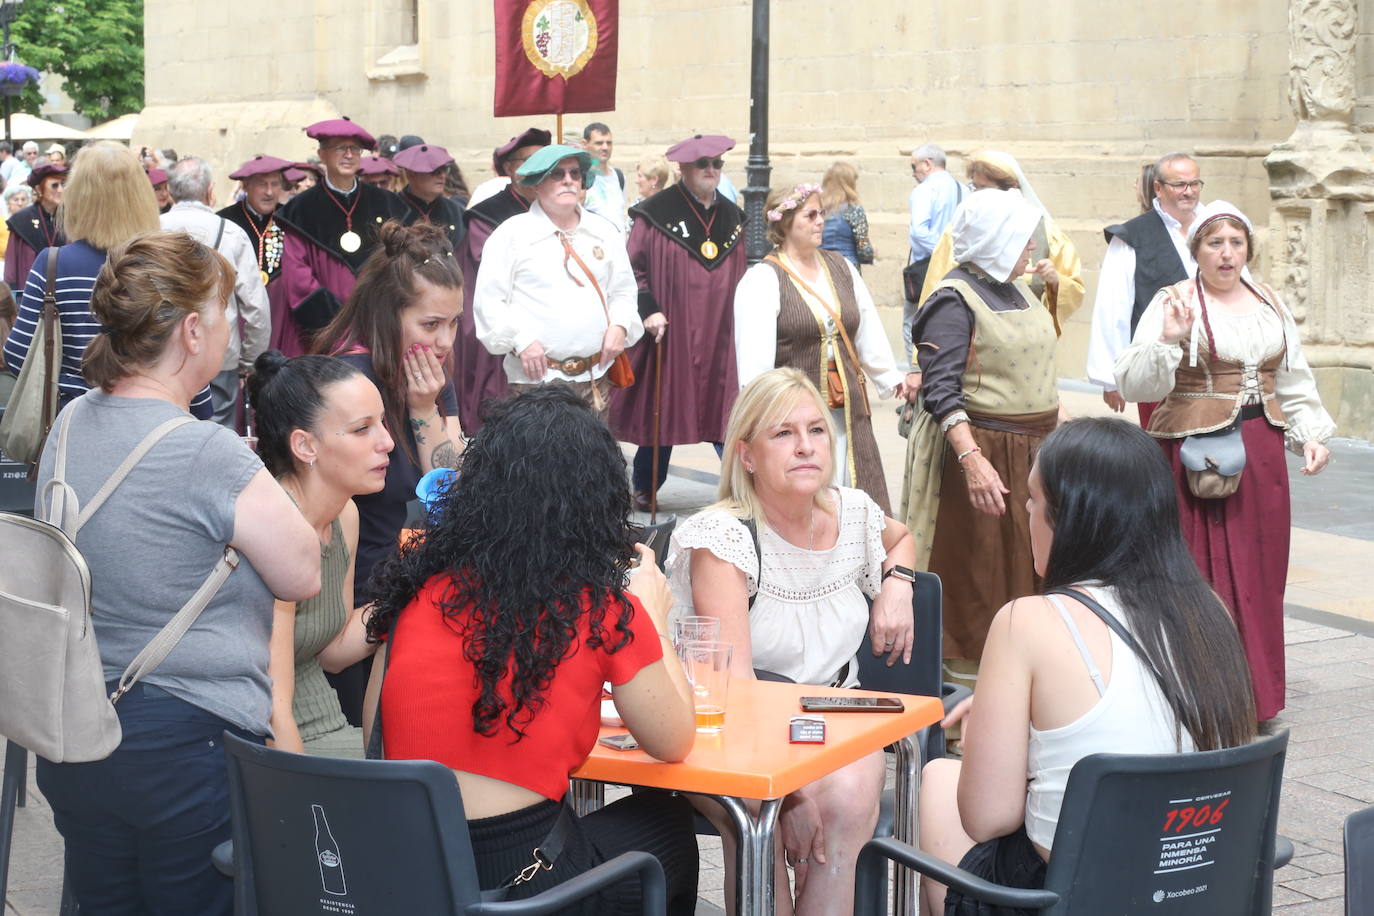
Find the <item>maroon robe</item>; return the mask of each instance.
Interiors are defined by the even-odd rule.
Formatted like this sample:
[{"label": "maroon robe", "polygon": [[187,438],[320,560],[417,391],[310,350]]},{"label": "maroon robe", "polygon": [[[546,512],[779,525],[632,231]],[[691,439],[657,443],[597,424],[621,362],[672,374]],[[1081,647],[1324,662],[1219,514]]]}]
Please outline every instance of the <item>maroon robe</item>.
[{"label": "maroon robe", "polygon": [[478,203],[466,211],[466,231],[458,251],[458,262],[464,278],[464,307],[453,349],[455,380],[458,393],[458,409],[461,426],[466,434],[471,435],[481,428],[480,405],[488,399],[501,399],[509,394],[508,380],[503,365],[504,356],[490,353],[476,337],[473,304],[475,281],[486,241],[497,227],[511,216],[528,211],[530,205],[507,186],[497,194]]},{"label": "maroon robe", "polygon": [[[272,315],[271,346],[290,356],[307,352],[307,336],[325,326],[338,312],[356,284],[357,274],[378,243],[378,227],[388,219],[404,219],[407,210],[393,193],[359,181],[350,195],[337,195],[318,183],[277,210],[275,218],[285,232],[280,278],[268,289]],[[340,246],[340,238],[350,228],[360,236],[361,245],[356,252],[344,252]],[[343,208],[355,205],[350,221],[346,221]]]},{"label": "maroon robe", "polygon": [[1291,503],[1283,433],[1261,416],[1243,420],[1241,427],[1247,462],[1237,492],[1223,499],[1200,499],[1191,493],[1178,455],[1183,439],[1159,439],[1172,466],[1177,485],[1183,533],[1201,572],[1230,610],[1238,629],[1250,669],[1258,721],[1271,719],[1285,706],[1284,600],[1291,534]]},{"label": "maroon robe", "polygon": [[[743,233],[744,211],[717,193],[709,236],[719,250],[715,258],[706,258],[699,249],[707,239],[699,215],[708,213],[698,202],[688,200],[685,188],[677,184],[655,194],[629,210],[634,222],[626,245],[640,290],[639,309],[642,318],[661,311],[669,321],[663,337],[659,444],[664,446],[723,441],[727,420],[739,389],[734,342],[733,304],[735,289],[747,266]],[[611,428],[619,440],[643,446],[653,445],[653,408],[655,389],[655,342],[648,333],[628,353],[637,379],[632,387],[614,390],[611,399]]]},{"label": "maroon robe", "polygon": [[11,215],[7,221],[10,233],[5,254],[4,280],[11,288],[17,302],[24,289],[28,277],[38,253],[47,247],[64,246],[68,241],[63,233],[57,230],[51,217],[35,203]]}]

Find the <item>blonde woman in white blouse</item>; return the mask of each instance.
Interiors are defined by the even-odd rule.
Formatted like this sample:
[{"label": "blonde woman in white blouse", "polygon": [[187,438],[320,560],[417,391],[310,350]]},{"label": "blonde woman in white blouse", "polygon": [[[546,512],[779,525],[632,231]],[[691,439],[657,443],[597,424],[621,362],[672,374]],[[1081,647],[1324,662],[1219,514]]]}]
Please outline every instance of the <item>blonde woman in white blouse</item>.
[{"label": "blonde woman in white blouse", "polygon": [[[820,393],[799,370],[782,367],[763,373],[741,391],[727,426],[718,503],[682,524],[672,538],[667,565],[678,613],[719,617],[722,640],[733,643],[732,678],[754,678],[754,667],[771,671],[801,683],[858,686],[856,655],[865,632],[889,664],[910,659],[913,646],[912,593],[914,546],[906,526],[887,516],[864,491],[832,485],[835,432]],[[795,869],[796,912],[848,912],[852,901],[855,857],[874,829],[885,768],[880,751],[799,790],[785,800],[780,818],[785,856],[778,856],[777,888],[787,888],[784,861]],[[708,802],[702,809],[717,824],[727,844],[733,842],[727,820]],[[793,912],[782,894],[777,912]]]},{"label": "blonde woman in white blouse", "polygon": [[[1162,443],[1176,473],[1183,529],[1199,567],[1235,617],[1251,669],[1258,721],[1270,719],[1285,705],[1283,599],[1289,555],[1290,501],[1284,445],[1303,458],[1303,474],[1318,474],[1330,459],[1326,443],[1336,427],[1321,403],[1310,368],[1302,354],[1299,331],[1288,309],[1271,288],[1241,275],[1254,250],[1251,222],[1234,205],[1218,201],[1198,210],[1187,241],[1198,266],[1196,277],[1160,290],[1140,320],[1131,346],[1115,364],[1119,392],[1129,401],[1163,401],[1150,420],[1148,431]],[[1179,453],[1185,437],[1239,428],[1246,462],[1236,491],[1222,498],[1203,498],[1192,493]]]}]

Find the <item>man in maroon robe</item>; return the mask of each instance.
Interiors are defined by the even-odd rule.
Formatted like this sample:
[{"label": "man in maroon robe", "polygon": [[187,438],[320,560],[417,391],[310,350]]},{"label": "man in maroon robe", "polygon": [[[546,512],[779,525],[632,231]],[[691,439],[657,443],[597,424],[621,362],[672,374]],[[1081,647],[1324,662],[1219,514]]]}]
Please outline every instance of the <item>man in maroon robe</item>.
[{"label": "man in maroon robe", "polygon": [[495,193],[481,200],[466,211],[466,233],[457,252],[458,262],[464,277],[464,308],[457,337],[454,344],[455,378],[459,402],[459,419],[465,432],[471,436],[482,426],[479,407],[485,400],[505,397],[509,392],[502,356],[493,355],[477,340],[472,307],[475,281],[486,241],[497,227],[511,216],[528,211],[535,189],[523,186],[513,180],[516,171],[532,154],[551,143],[551,133],[546,130],[529,128],[493,152],[493,168],[497,176],[506,178],[509,182]]},{"label": "man in maroon robe", "polygon": [[38,253],[48,247],[60,247],[68,241],[54,223],[55,213],[60,203],[68,169],[65,165],[43,163],[31,172],[25,182],[33,189],[34,203],[18,211],[6,220],[10,233],[5,254],[4,280],[11,288],[17,301],[24,290],[30,271]]},{"label": "man in maroon robe", "polygon": [[248,236],[254,246],[263,282],[270,294],[272,283],[280,274],[284,244],[282,230],[274,218],[281,201],[285,183],[284,174],[293,164],[289,161],[268,155],[258,155],[239,166],[229,177],[242,182],[244,198],[217,211],[217,215],[240,227]]},{"label": "man in maroon robe", "polygon": [[[637,383],[611,393],[611,426],[618,439],[640,445],[632,463],[636,507],[646,512],[665,479],[672,446],[707,441],[721,445],[727,420],[739,388],[733,337],[733,303],[735,288],[747,266],[743,230],[745,212],[718,192],[724,153],[735,146],[731,137],[697,134],[669,148],[666,158],[680,164],[682,180],[640,202],[629,210],[634,222],[626,245],[639,287],[639,309],[647,334],[629,352]],[[653,410],[656,389],[661,391],[658,436],[655,440]],[[658,444],[658,479],[653,482],[654,444]],[[656,350],[661,347],[662,378],[656,376]]]},{"label": "man in maroon robe", "polygon": [[356,284],[356,276],[378,243],[378,229],[385,220],[405,218],[405,209],[394,193],[362,182],[357,178],[363,149],[373,150],[377,143],[371,134],[345,117],[318,122],[306,128],[306,135],[319,142],[318,153],[324,173],[317,185],[296,196],[277,211],[276,219],[285,231],[281,276],[270,291],[272,304],[272,346],[290,357],[306,352],[309,335],[324,327],[338,312]]},{"label": "man in maroon robe", "polygon": [[464,231],[465,220],[462,207],[444,195],[444,187],[453,158],[444,148],[433,144],[422,143],[406,147],[395,154],[395,162],[402,170],[407,183],[398,194],[409,211],[405,221],[408,226],[417,221],[426,221],[438,226],[446,232],[455,255],[460,249]]}]

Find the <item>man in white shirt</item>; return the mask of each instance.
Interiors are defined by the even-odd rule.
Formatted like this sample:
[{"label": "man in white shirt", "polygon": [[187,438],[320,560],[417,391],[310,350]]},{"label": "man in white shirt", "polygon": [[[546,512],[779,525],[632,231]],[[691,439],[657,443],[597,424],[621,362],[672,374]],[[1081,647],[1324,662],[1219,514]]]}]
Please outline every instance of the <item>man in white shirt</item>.
[{"label": "man in white shirt", "polygon": [[597,159],[592,169],[594,181],[587,191],[585,209],[605,217],[621,231],[625,231],[626,215],[625,177],[622,171],[609,165],[613,149],[613,137],[608,125],[594,121],[583,130],[584,147]]},{"label": "man in white shirt", "polygon": [[[946,154],[937,144],[927,143],[916,148],[911,155],[911,171],[918,184],[909,195],[909,228],[910,264],[908,271],[914,273],[914,289],[919,291],[925,283],[925,272],[935,247],[952,218],[955,210],[964,195],[963,186],[946,170]],[[912,349],[911,326],[920,302],[907,298],[904,303],[903,336],[907,361],[911,366]]]},{"label": "man in white shirt", "polygon": [[[1139,319],[1158,290],[1195,274],[1196,266],[1185,241],[1199,204],[1203,182],[1196,162],[1185,153],[1171,153],[1160,158],[1154,166],[1153,208],[1123,223],[1107,227],[1104,232],[1109,244],[1101,266],[1094,305],[1087,361],[1088,380],[1102,388],[1104,402],[1117,412],[1124,411],[1125,401],[1117,391],[1114,364],[1130,344]],[[1140,405],[1141,424],[1146,424],[1153,405]]]},{"label": "man in white shirt", "polygon": [[504,356],[504,369],[514,394],[538,384],[560,381],[571,385],[606,419],[609,389],[606,372],[616,358],[643,335],[637,285],[621,233],[605,219],[582,208],[578,194],[591,183],[593,159],[585,150],[556,144],[537,151],[517,170],[515,180],[536,192],[529,210],[503,221],[487,238],[475,284],[473,304],[476,335],[489,352]]},{"label": "man in white shirt", "polygon": [[[210,206],[214,199],[211,170],[203,158],[187,157],[176,162],[169,170],[168,183],[174,205],[159,218],[165,231],[181,231],[215,249],[229,261],[236,273],[234,292],[229,298],[225,312],[230,325],[230,339],[219,374],[211,381],[212,419],[232,429],[236,426],[239,401],[241,395],[240,378],[250,372],[257,357],[267,348],[270,336],[270,310],[255,247],[243,229],[216,214]],[[243,325],[240,337],[240,317]]]},{"label": "man in white shirt", "polygon": [[0,186],[7,186],[16,171],[20,169],[20,162],[12,153],[12,147],[9,141],[0,141]]}]

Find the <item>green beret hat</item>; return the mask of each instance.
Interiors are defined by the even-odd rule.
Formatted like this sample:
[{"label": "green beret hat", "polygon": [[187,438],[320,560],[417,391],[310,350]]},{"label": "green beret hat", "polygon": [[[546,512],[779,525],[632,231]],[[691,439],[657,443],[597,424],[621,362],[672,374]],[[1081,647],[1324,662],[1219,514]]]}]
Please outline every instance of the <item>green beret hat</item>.
[{"label": "green beret hat", "polygon": [[562,161],[569,158],[576,158],[583,172],[583,188],[590,188],[595,180],[592,170],[594,158],[587,151],[567,145],[551,145],[539,149],[518,168],[516,174],[520,184],[527,186],[535,186],[545,179],[552,170]]}]

